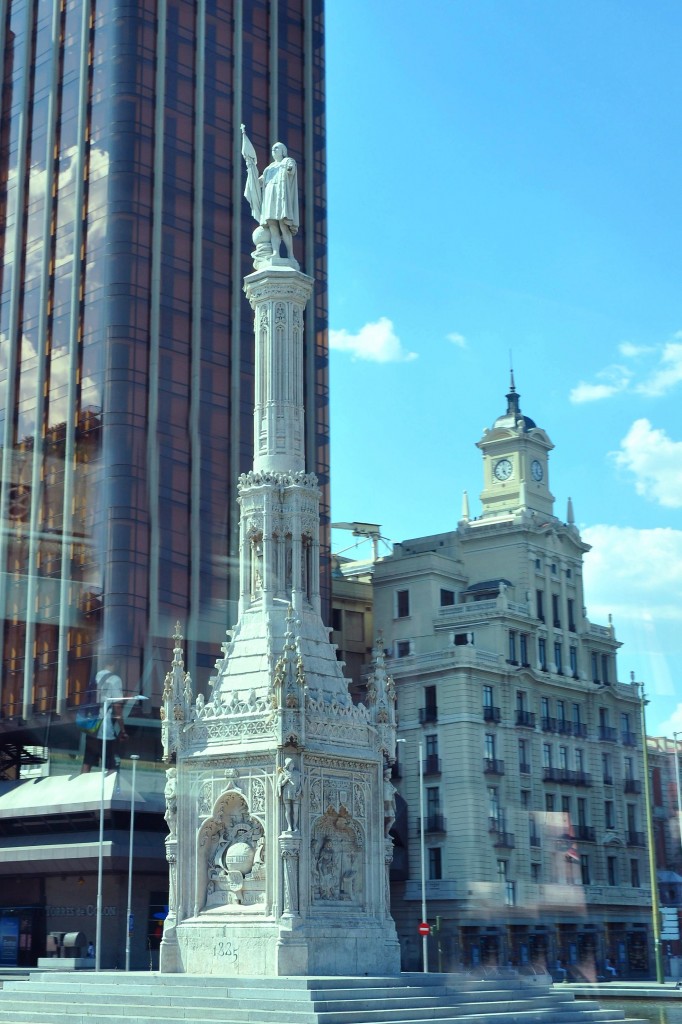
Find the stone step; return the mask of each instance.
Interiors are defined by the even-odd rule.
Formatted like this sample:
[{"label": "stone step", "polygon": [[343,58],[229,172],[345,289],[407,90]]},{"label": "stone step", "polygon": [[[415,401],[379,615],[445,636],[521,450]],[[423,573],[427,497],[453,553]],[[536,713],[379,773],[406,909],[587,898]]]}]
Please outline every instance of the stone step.
[{"label": "stone step", "polygon": [[[352,992],[365,987],[417,987],[442,986],[452,981],[453,976],[434,973],[409,972],[394,976],[363,976],[359,977],[333,976],[234,977],[211,975],[165,974],[147,971],[136,971],[126,972],[109,970],[97,972],[54,972],[32,971],[30,982],[67,984],[70,988],[73,984],[98,986],[103,982],[113,982],[131,985],[142,983],[153,984],[158,988],[173,986],[235,988],[274,988],[278,990],[303,990],[333,988],[344,988]],[[482,981],[463,977],[462,985],[493,987],[500,985],[500,980],[488,979]],[[460,983],[457,977],[458,988]]]},{"label": "stone step", "polygon": [[89,975],[34,974],[29,981],[10,980],[0,992],[0,1024],[177,1024],[184,1021],[196,1024],[318,1024],[443,1024],[456,1020],[461,1024],[615,1024],[623,1019],[622,1011],[604,1010],[592,1001],[576,1003],[571,993],[541,985],[533,989],[507,978],[479,980],[443,975],[410,974],[394,978],[325,978],[233,979],[145,973],[100,972]]},{"label": "stone step", "polygon": [[459,1021],[463,1024],[479,1024],[484,1020],[492,1024],[576,1024],[589,1021],[604,1024],[617,1018],[610,1010],[582,1011],[580,1007],[565,1012],[550,1008],[527,1010],[510,1006],[506,1011],[491,1014],[479,1012],[463,1014],[457,1005],[418,1006],[405,1005],[391,1009],[371,1008],[361,1004],[345,1010],[330,1012],[309,1008],[305,1011],[295,1010],[289,1006],[272,1009],[256,1004],[244,1009],[228,1006],[207,1008],[196,1001],[175,1006],[157,1005],[151,1002],[133,1003],[126,999],[124,1008],[119,1002],[67,1001],[60,1007],[42,1000],[25,999],[5,1000],[0,1000],[0,1021],[18,1024],[78,1024],[96,1021],[102,1024],[131,1024],[132,1020],[148,1022],[152,1024],[170,1024],[190,1020],[195,1024],[219,1021],[223,1024],[241,1024],[245,1022],[283,1024],[383,1024],[390,1022],[417,1024],[424,1021]]},{"label": "stone step", "polygon": [[[141,1018],[137,1011],[113,1015],[103,1015],[100,1007],[73,1007],[63,1012],[52,1012],[48,1010],[32,1008],[19,1004],[11,1009],[0,1009],[0,1023],[5,1024],[145,1024],[153,1019],[154,1024],[175,1024],[179,1021],[191,1021],[191,1024],[215,1024],[217,1019],[223,1024],[243,1024],[224,1014],[220,1016],[200,1017],[192,1007],[187,1007],[182,1017],[164,1018]],[[426,1018],[413,1016],[407,1007],[399,1019],[399,1024],[423,1024],[424,1019],[428,1019],[432,1024],[449,1024],[454,1020],[462,1020],[456,1010],[445,1015],[430,1015]],[[486,1017],[476,1016],[465,1020],[474,1021],[478,1024],[486,1024],[490,1019]],[[525,1017],[509,1014],[508,1019],[518,1024],[523,1024]],[[369,1024],[369,1019],[365,1016],[356,1016],[356,1024]],[[252,1024],[256,1024],[262,1019],[255,1010],[250,1019]],[[548,1024],[562,1024],[551,1017],[546,1017]],[[632,1021],[631,1024],[647,1024],[647,1021]]]}]

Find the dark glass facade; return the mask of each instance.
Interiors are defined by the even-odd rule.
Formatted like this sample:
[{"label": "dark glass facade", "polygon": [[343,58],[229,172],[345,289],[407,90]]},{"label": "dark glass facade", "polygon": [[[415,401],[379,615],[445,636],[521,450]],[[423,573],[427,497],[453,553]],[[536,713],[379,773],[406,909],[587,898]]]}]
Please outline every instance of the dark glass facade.
[{"label": "dark glass facade", "polygon": [[296,241],[297,258],[316,283],[306,326],[307,463],[321,478],[323,523],[328,523],[328,403],[323,1],[307,0],[8,0],[3,4],[0,151],[0,632],[2,643],[0,730],[6,737],[17,722],[54,711],[67,718],[105,654],[116,655],[127,691],[146,693],[157,707],[177,619],[187,639],[187,666],[199,687],[209,676],[226,629],[236,620],[237,476],[252,464],[253,344],[251,313],[242,292],[242,277],[250,272],[253,223],[245,200],[239,124],[244,121],[263,165],[273,141],[281,137],[298,163],[303,219]]}]

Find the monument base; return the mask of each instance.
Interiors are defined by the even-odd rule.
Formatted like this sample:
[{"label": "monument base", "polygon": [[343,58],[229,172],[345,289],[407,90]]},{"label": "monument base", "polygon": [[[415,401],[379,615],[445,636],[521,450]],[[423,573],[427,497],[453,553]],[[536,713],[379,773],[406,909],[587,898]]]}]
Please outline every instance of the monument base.
[{"label": "monument base", "polygon": [[392,976],[400,974],[400,948],[393,927],[384,928],[361,921],[316,922],[303,923],[292,917],[290,928],[272,921],[237,925],[190,919],[178,926],[175,933],[176,943],[162,943],[160,968],[163,973],[208,974],[221,977],[272,977],[320,975],[329,976]]}]

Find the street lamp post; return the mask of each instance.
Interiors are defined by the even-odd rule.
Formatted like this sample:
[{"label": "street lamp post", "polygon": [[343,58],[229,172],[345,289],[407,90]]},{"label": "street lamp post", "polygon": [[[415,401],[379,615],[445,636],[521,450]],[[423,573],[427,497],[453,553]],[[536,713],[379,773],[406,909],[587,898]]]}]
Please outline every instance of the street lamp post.
[{"label": "street lamp post", "polygon": [[[420,817],[420,851],[421,873],[421,904],[422,922],[427,923],[426,886],[425,859],[425,840],[424,807],[423,764],[423,746],[420,741],[418,746],[419,768],[419,795]],[[423,972],[428,974],[428,935],[424,934],[422,938],[423,964]]]},{"label": "street lamp post", "polygon": [[649,867],[651,882],[651,901],[655,964],[657,983],[664,984],[664,977],[661,950],[661,932],[659,899],[657,881],[656,862],[649,773],[648,754],[645,709],[648,702],[645,697],[643,682],[640,689],[641,730],[643,750],[643,759],[644,789]]},{"label": "street lamp post", "polygon": [[147,700],[147,697],[140,695],[127,696],[129,697],[120,696],[105,699],[103,703],[100,800],[99,815],[98,872],[96,908],[95,970],[99,971],[101,967],[102,900],[103,880],[103,848],[104,826],[104,802],[106,763],[106,749],[108,726],[108,712],[111,705],[132,701]]},{"label": "street lamp post", "polygon": [[[423,745],[421,740],[418,744],[419,772],[420,844],[421,886],[421,922],[426,924],[427,920],[426,887],[425,860],[425,836],[423,786]],[[422,939],[423,965],[423,972],[428,974],[428,936],[423,934]],[[406,738],[398,738],[395,743],[406,743]]]},{"label": "street lamp post", "polygon": [[134,829],[136,787],[135,787],[137,763],[140,755],[134,754],[129,758],[132,762],[132,783],[130,817],[129,850],[128,873],[127,911],[126,918],[126,957],[125,966],[126,972],[130,970],[131,935],[132,931],[132,881]]}]

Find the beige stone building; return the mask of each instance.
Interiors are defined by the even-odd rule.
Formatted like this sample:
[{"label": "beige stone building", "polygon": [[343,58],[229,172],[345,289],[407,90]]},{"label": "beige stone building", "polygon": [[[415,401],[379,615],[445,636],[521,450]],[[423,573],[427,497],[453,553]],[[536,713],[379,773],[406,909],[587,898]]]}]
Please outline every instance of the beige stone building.
[{"label": "beige stone building", "polygon": [[422,952],[416,928],[421,916],[419,793],[419,759],[423,769],[426,891],[429,923],[440,925],[429,941],[431,969],[499,963],[538,963],[588,977],[602,975],[608,957],[622,976],[641,977],[652,970],[650,884],[647,857],[639,694],[636,684],[618,680],[616,653],[619,646],[612,624],[594,625],[586,615],[582,563],[589,546],[581,540],[569,500],[566,522],[556,516],[549,484],[549,453],[553,446],[546,432],[522,414],[513,378],[505,411],[478,442],[483,462],[482,514],[470,517],[466,495],[461,520],[453,532],[404,541],[374,567],[375,627],[382,630],[398,695],[400,743],[398,788],[409,808],[408,834],[400,837],[409,849],[409,879],[394,883],[393,910],[401,940],[404,968],[418,968]]}]

